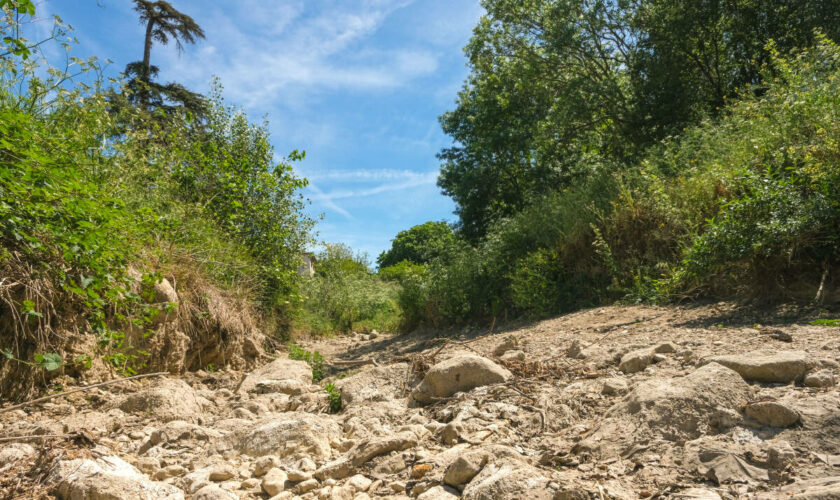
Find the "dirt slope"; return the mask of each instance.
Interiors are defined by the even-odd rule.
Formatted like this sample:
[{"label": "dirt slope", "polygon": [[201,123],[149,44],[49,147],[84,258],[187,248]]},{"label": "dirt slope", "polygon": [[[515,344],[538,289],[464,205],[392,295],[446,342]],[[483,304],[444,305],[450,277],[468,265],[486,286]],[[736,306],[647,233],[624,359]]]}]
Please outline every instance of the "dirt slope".
[{"label": "dirt slope", "polygon": [[226,371],[102,387],[43,404],[0,414],[1,436],[66,435],[0,443],[0,496],[11,498],[189,498],[196,499],[271,498],[340,499],[391,498],[449,499],[724,498],[840,498],[840,363],[840,328],[813,326],[793,313],[744,311],[726,303],[692,308],[612,307],[590,310],[490,334],[473,330],[441,340],[434,332],[406,336],[364,335],[304,342],[306,348],[324,353],[333,371],[330,380],[341,390],[344,408],[330,415],[327,395],[304,363],[281,358],[249,373]]}]

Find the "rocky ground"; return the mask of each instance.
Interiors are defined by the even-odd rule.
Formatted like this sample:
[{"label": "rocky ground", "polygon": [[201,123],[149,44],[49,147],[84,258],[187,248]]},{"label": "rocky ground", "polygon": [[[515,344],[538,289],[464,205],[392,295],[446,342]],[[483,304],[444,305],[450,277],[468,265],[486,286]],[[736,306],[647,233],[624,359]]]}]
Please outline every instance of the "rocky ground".
[{"label": "rocky ground", "polygon": [[[303,342],[305,348],[325,353],[332,376],[314,385],[309,365],[280,357],[251,372],[202,371],[177,378],[152,378],[94,389],[0,414],[0,497],[83,499],[340,499],[395,498],[488,500],[495,499],[767,498],[840,499],[840,392],[836,384],[840,355],[840,327],[814,326],[783,311],[760,313],[720,304],[687,308],[611,307],[591,310],[495,333],[466,331],[444,340],[431,333],[399,336],[367,335]],[[341,393],[343,409],[332,415],[325,383],[332,381]]]}]

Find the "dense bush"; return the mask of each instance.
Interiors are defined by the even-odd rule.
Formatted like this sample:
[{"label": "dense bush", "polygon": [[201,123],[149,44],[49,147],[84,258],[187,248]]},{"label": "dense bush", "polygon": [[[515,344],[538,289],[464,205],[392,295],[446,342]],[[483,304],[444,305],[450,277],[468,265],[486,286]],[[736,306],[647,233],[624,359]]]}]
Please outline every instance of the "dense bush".
[{"label": "dense bush", "polygon": [[316,275],[310,279],[305,279],[302,288],[304,299],[298,318],[298,329],[320,334],[346,333],[352,331],[370,331],[374,329],[382,331],[394,331],[399,328],[401,319],[398,296],[401,285],[397,282],[384,280],[371,271],[366,255],[355,253],[344,244],[326,244],[324,250],[316,256]]},{"label": "dense bush", "polygon": [[750,88],[717,119],[710,119],[652,148],[643,162],[625,167],[602,165],[596,174],[535,202],[491,226],[485,237],[473,244],[456,241],[402,292],[410,295],[403,306],[413,325],[476,321],[519,316],[542,317],[581,307],[620,300],[649,302],[695,296],[782,298],[811,298],[840,265],[840,147],[836,139],[840,134],[840,48],[823,38],[815,48],[787,57],[775,51],[762,87]]}]

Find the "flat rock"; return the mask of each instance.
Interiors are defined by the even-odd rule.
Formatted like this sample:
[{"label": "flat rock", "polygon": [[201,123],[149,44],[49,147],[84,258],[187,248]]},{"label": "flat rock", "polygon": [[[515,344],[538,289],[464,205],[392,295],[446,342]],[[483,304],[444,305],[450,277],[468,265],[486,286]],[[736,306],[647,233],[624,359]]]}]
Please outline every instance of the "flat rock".
[{"label": "flat rock", "polygon": [[[784,486],[781,490],[785,497],[797,500],[833,500],[840,499],[840,476],[833,476],[816,479],[798,481],[790,485]],[[777,498],[769,496],[765,497],[758,497],[764,499]]]},{"label": "flat rock", "polygon": [[113,500],[127,498],[142,500],[184,500],[185,496],[183,491],[174,486],[153,481],[126,462],[114,455],[93,460],[86,459],[60,460],[48,474],[47,483],[53,485],[59,498],[69,500]]},{"label": "flat rock", "polygon": [[237,496],[231,492],[227,491],[216,485],[212,484],[202,487],[193,494],[191,498],[193,500],[238,500]]},{"label": "flat rock", "polygon": [[276,416],[270,420],[262,422],[239,434],[234,439],[234,447],[243,454],[255,457],[262,457],[268,455],[274,455],[281,458],[300,454],[323,460],[330,458],[331,452],[330,442],[341,434],[338,424],[327,416],[315,414],[288,413]]},{"label": "flat rock", "polygon": [[481,450],[471,450],[459,456],[446,470],[444,477],[444,483],[453,486],[459,486],[467,484],[477,475],[481,472],[488,460],[488,452]]},{"label": "flat rock", "polygon": [[427,373],[420,385],[412,393],[412,398],[416,401],[423,403],[433,402],[437,398],[444,398],[459,392],[464,392],[482,386],[503,382],[508,380],[513,376],[509,371],[486,358],[471,354],[460,354],[434,365]]},{"label": "flat rock", "polygon": [[805,351],[782,351],[760,350],[742,354],[737,354],[711,357],[710,361],[718,363],[735,371],[748,381],[771,383],[788,383],[801,380],[807,371],[816,365]]},{"label": "flat rock", "polygon": [[445,486],[438,485],[433,487],[432,488],[417,496],[417,500],[457,500],[459,496],[457,491]]},{"label": "flat rock", "polygon": [[653,349],[647,348],[630,352],[622,356],[619,365],[619,370],[625,373],[634,373],[644,370],[653,360],[654,353]]},{"label": "flat rock", "polygon": [[312,384],[312,371],[308,364],[302,361],[291,360],[284,358],[279,358],[249,373],[240,383],[237,389],[238,392],[243,393],[253,392],[257,391],[257,386],[260,385],[260,390],[265,390],[265,387],[271,387],[272,383],[276,383],[282,381],[297,381],[307,385]]},{"label": "flat rock", "polygon": [[509,361],[524,362],[526,359],[526,352],[519,350],[509,350],[499,357],[501,360],[511,362]]}]

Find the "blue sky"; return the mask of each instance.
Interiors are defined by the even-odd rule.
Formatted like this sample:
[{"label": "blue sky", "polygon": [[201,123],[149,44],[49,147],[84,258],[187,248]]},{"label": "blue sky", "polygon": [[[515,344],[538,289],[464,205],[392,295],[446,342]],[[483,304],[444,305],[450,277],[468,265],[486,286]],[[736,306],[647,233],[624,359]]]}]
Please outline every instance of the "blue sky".
[{"label": "blue sky", "polygon": [[[152,48],[152,63],[161,68],[161,81],[177,81],[196,91],[207,92],[212,75],[221,77],[227,101],[245,109],[254,122],[267,115],[276,152],[280,157],[295,149],[305,149],[308,157],[295,168],[312,183],[304,194],[312,201],[308,210],[313,216],[324,215],[317,228],[321,240],[346,243],[375,259],[398,231],[429,220],[454,220],[453,205],[435,185],[439,164],[434,154],[451,142],[438,127],[437,116],[453,107],[456,94],[467,74],[463,49],[482,11],[477,0],[169,0],[178,9],[194,17],[208,37],[179,55],[174,46]],[[56,14],[73,27],[79,44],[72,54],[80,57],[93,55],[114,61],[107,73],[117,75],[128,62],[142,59],[143,27],[139,25],[130,0],[51,0],[39,2],[39,15]]]}]

